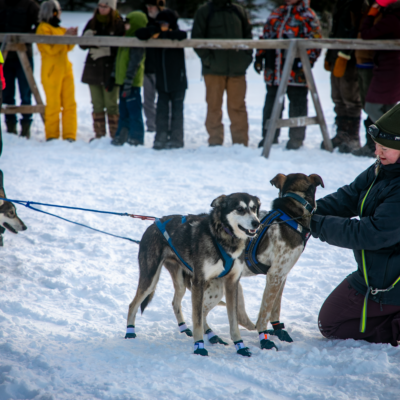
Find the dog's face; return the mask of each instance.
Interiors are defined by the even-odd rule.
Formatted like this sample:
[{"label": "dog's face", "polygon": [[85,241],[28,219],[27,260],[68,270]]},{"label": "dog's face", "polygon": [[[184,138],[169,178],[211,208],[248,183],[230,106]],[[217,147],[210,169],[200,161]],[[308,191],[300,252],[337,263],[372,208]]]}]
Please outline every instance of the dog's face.
[{"label": "dog's face", "polygon": [[287,175],[281,174],[276,175],[270,182],[271,184],[279,189],[279,197],[282,197],[285,193],[290,192],[296,193],[302,197],[306,200],[316,209],[315,195],[317,186],[321,185],[324,189],[324,184],[322,178],[316,174],[312,174],[308,176],[300,173],[296,174],[291,174]]},{"label": "dog's face", "polygon": [[[16,234],[20,231],[23,231],[27,229],[26,225],[23,222],[17,215],[15,207],[13,204],[7,201],[0,200],[0,225],[2,226],[11,232]],[[5,198],[4,191],[0,190],[0,197]]]},{"label": "dog's face", "polygon": [[261,203],[258,197],[250,195],[246,193],[235,193],[227,196],[222,195],[217,198],[211,203],[211,207],[215,208],[219,208],[221,221],[224,225],[231,229],[233,234],[237,237],[244,240],[255,235],[260,223],[258,216]]}]

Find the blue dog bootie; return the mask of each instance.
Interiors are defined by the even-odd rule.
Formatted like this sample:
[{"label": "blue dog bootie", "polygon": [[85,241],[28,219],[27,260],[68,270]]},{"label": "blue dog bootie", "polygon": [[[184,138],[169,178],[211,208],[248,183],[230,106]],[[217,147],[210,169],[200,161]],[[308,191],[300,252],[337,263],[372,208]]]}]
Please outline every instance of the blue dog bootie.
[{"label": "blue dog bootie", "polygon": [[132,339],[136,337],[135,328],[135,326],[133,325],[128,325],[127,328],[126,332],[125,339]]},{"label": "blue dog bootie", "polygon": [[284,328],[285,328],[284,324],[279,322],[280,321],[275,321],[271,323],[273,327],[273,330],[267,330],[267,334],[274,335],[278,337],[280,341],[283,341],[291,343],[293,340],[288,333]]},{"label": "blue dog bootie", "polygon": [[225,342],[210,329],[208,329],[205,333],[207,334],[208,340],[209,340],[211,344],[222,344],[226,346],[228,346],[228,343]]},{"label": "blue dog bootie", "polygon": [[187,336],[191,337],[193,336],[192,332],[187,326],[185,322],[183,322],[178,325],[180,332],[181,333],[185,333]]},{"label": "blue dog bootie", "polygon": [[239,341],[234,342],[235,347],[237,351],[237,354],[248,357],[251,357],[252,353],[251,353],[249,348],[244,346],[243,340],[239,340]]},{"label": "blue dog bootie", "polygon": [[262,331],[264,332],[259,332],[259,336],[260,344],[261,349],[264,349],[269,350],[275,347],[278,352],[278,349],[274,342],[268,339],[268,331]]},{"label": "blue dog bootie", "polygon": [[208,356],[208,352],[204,347],[204,340],[200,340],[194,343],[194,354],[200,355],[203,356]]}]

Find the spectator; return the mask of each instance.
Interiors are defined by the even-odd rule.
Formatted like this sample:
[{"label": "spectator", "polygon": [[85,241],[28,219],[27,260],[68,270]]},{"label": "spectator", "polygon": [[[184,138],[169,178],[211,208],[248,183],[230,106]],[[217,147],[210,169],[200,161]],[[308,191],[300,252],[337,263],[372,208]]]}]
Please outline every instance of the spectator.
[{"label": "spectator", "polygon": [[[156,85],[158,93],[158,97],[156,119],[156,133],[153,148],[157,150],[179,148],[183,147],[184,143],[184,117],[183,113],[185,92],[187,88],[187,84],[184,49],[158,48],[155,52]],[[173,11],[166,9],[158,14],[155,21],[158,24],[140,29],[136,32],[136,36],[140,39],[146,40],[150,38],[173,39],[181,40],[186,38],[187,34],[179,29],[177,22],[177,16]]]},{"label": "spectator", "polygon": [[[365,111],[366,96],[373,76],[373,62],[375,51],[373,50],[355,50],[356,64],[361,101],[363,110]],[[368,132],[368,128],[373,122],[367,115],[367,119],[364,120],[364,124],[366,131],[366,144],[360,148],[352,151],[352,154],[356,156],[362,156],[375,157],[375,144]],[[360,31],[364,21],[368,14],[370,7],[374,1],[372,0],[366,0],[362,5],[361,20],[359,26],[359,30],[357,38],[361,38],[361,33]],[[381,17],[381,12],[375,18],[376,23]]]},{"label": "spectator", "polygon": [[[372,79],[366,97],[365,110],[369,117],[371,123],[375,123],[381,116],[397,104],[400,100],[400,51],[391,51],[379,50],[375,53]],[[370,9],[368,15],[365,19],[361,31],[361,35],[362,39],[400,39],[400,2],[393,0],[378,0]],[[381,15],[380,19],[377,18]],[[371,151],[368,155],[371,155]]]},{"label": "spectator", "polygon": [[[349,153],[353,150],[360,148],[359,134],[361,110],[362,106],[356,66],[356,60],[353,50],[328,50],[325,60],[325,69],[331,72],[331,95],[335,106],[334,110],[336,114],[336,134],[331,141],[334,148],[338,147],[340,152],[345,153]],[[330,38],[338,38],[347,39],[356,38],[357,35],[363,0],[338,0],[334,9],[332,27]],[[321,142],[321,148],[325,149],[324,142]]]},{"label": "spectator", "polygon": [[[38,23],[38,19],[39,7],[34,0],[0,0],[0,33],[34,33]],[[31,91],[20,61],[15,51],[10,51],[7,55],[7,61],[4,65],[4,76],[7,84],[3,94],[3,100],[5,104],[12,105],[16,105],[15,96],[15,82],[17,79],[20,95],[21,105],[31,105]],[[23,114],[20,121],[21,125],[21,136],[28,138],[30,137],[30,131],[32,120],[32,114]],[[17,118],[15,114],[8,114],[4,116],[8,133],[17,134]],[[33,63],[32,44],[26,44],[27,50],[27,54],[30,64],[33,70]]]},{"label": "spectator", "polygon": [[[0,110],[2,106],[3,94],[3,92],[6,86],[6,82],[4,77],[3,68],[4,60],[1,51],[0,52]],[[0,125],[0,157],[2,153],[2,138],[1,123]],[[2,232],[1,233],[1,228],[0,231],[0,237]]]},{"label": "spectator", "polygon": [[[313,10],[307,6],[304,0],[285,0],[285,4],[277,8],[270,14],[264,27],[263,39],[321,38],[321,30],[318,19]],[[262,134],[263,138],[259,144],[259,147],[263,147],[266,135],[265,124],[271,115],[281,78],[284,63],[285,53],[280,49],[272,50],[258,50],[256,56],[254,67],[257,73],[261,72],[263,68],[263,62],[265,59],[265,72],[264,76],[267,88],[267,93],[263,111]],[[308,91],[307,84],[300,59],[296,58],[293,65],[286,93],[289,99],[289,117],[294,117],[307,116],[307,97]],[[301,147],[305,136],[306,127],[289,128],[289,140],[286,145],[286,149],[297,149]],[[307,50],[312,66],[320,55],[320,50]],[[274,143],[278,143],[278,139],[280,131],[278,128],[275,133]]]},{"label": "spectator", "polygon": [[[155,68],[156,49],[152,48],[146,48],[145,70],[143,88],[144,101],[143,102],[144,112],[146,119],[146,130],[150,132],[156,132],[156,106],[155,102],[156,98],[156,66]],[[165,9],[163,0],[145,0],[147,11],[148,22],[147,27],[151,27],[155,28],[159,25],[155,20],[159,12]]]},{"label": "spectator", "polygon": [[[222,107],[223,95],[226,90],[228,112],[231,122],[230,129],[233,143],[248,145],[248,119],[245,101],[246,87],[245,73],[252,60],[252,50],[226,50],[194,49],[202,61],[202,73],[204,77],[206,88],[207,116],[205,124],[209,137],[209,146],[222,145],[224,137],[224,127],[222,123]],[[251,27],[245,10],[237,4],[232,4],[230,0],[211,0],[196,11],[192,32],[192,38],[235,39],[252,39]]]},{"label": "spectator", "polygon": [[[90,49],[86,59],[85,65],[82,77],[82,82],[89,85],[93,109],[93,128],[96,136],[91,140],[100,138],[106,135],[106,120],[105,109],[107,113],[108,125],[111,138],[114,138],[118,125],[119,114],[118,107],[119,87],[115,85],[115,78],[111,76],[114,68],[115,60],[118,48],[116,47],[79,46],[83,49]],[[95,11],[93,16],[89,21],[84,29],[83,36],[123,36],[125,32],[124,24],[122,19],[116,9],[116,0],[99,0],[98,6]]]},{"label": "spectator", "polygon": [[[47,141],[60,138],[60,111],[62,114],[62,139],[72,142],[76,140],[77,124],[77,116],[74,89],[74,80],[73,76],[72,65],[68,59],[67,53],[73,49],[74,45],[46,44],[38,44],[38,48],[42,56],[41,80],[46,96],[45,121],[45,132]],[[77,28],[68,28],[60,27],[61,8],[57,0],[48,0],[41,4],[39,17],[40,21],[36,34],[40,35],[77,35]]]},{"label": "spectator", "polygon": [[[119,147],[126,142],[131,145],[143,145],[144,141],[144,127],[142,114],[141,87],[143,86],[145,53],[144,48],[133,48],[119,48],[118,51],[116,61],[115,80],[116,84],[121,86],[119,107],[120,117],[115,138],[110,143]],[[143,12],[135,11],[128,14],[125,26],[127,37],[134,37],[137,29],[145,27],[148,21],[146,16]]]}]

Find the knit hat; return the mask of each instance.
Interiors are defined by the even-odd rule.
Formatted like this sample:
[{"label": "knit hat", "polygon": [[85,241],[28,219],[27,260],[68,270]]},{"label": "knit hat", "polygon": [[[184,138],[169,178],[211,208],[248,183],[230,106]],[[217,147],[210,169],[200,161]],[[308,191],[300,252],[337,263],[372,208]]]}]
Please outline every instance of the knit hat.
[{"label": "knit hat", "polygon": [[174,30],[178,29],[177,20],[178,19],[176,13],[173,11],[168,9],[162,10],[164,11],[159,12],[155,20],[158,22],[165,22],[169,24],[169,28],[173,30]]},{"label": "knit hat", "polygon": [[376,0],[376,2],[380,5],[378,6],[384,7],[388,7],[390,4],[395,3],[399,0]]},{"label": "knit hat", "polygon": [[372,136],[373,140],[378,143],[385,147],[393,149],[400,150],[400,103],[399,103],[377,120],[375,124],[370,126],[368,129],[368,133]]},{"label": "knit hat", "polygon": [[99,0],[98,3],[99,4],[103,4],[109,6],[111,9],[116,10],[117,4],[117,0]]},{"label": "knit hat", "polygon": [[133,11],[127,15],[126,20],[130,23],[130,27],[128,31],[127,30],[125,36],[130,37],[136,36],[135,35],[135,33],[137,29],[142,28],[147,26],[148,20],[146,14],[140,11]]}]

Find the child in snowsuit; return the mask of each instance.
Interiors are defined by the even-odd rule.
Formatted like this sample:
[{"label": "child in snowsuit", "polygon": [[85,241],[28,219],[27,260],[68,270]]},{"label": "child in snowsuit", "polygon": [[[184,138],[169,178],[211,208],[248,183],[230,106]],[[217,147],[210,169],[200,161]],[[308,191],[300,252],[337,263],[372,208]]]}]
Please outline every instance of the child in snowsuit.
[{"label": "child in snowsuit", "polygon": [[[112,145],[121,146],[126,142],[131,145],[143,145],[144,141],[144,126],[142,112],[141,87],[143,86],[144,72],[145,52],[144,48],[119,48],[117,54],[115,72],[115,83],[121,86],[120,95],[119,111],[120,115],[117,132],[111,143]],[[125,27],[126,31],[126,36],[133,37],[137,29],[146,27],[148,20],[145,14],[139,11],[134,11],[127,15]]]},{"label": "child in snowsuit", "polygon": [[[187,88],[187,82],[184,53],[184,49],[162,48],[156,49],[156,87],[158,92],[158,96],[156,118],[156,134],[153,146],[155,150],[179,148],[183,147],[184,127],[183,129],[184,118],[183,113],[185,92]],[[158,14],[155,20],[158,24],[140,29],[136,32],[136,36],[143,41],[152,38],[184,40],[187,36],[186,32],[179,30],[176,14],[172,10],[165,9]]]},{"label": "child in snowsuit", "polygon": [[[46,140],[58,139],[60,135],[60,111],[62,114],[62,139],[72,142],[76,140],[77,126],[77,107],[74,94],[74,82],[72,66],[67,53],[73,49],[74,45],[46,44],[38,44],[38,48],[42,56],[41,77],[42,83],[46,96],[45,121],[45,126]],[[60,27],[60,19],[61,9],[59,3],[55,0],[42,2],[39,15],[40,23],[36,32],[39,35],[77,35],[77,28],[68,28]]]}]

